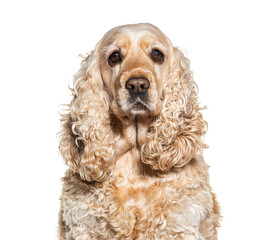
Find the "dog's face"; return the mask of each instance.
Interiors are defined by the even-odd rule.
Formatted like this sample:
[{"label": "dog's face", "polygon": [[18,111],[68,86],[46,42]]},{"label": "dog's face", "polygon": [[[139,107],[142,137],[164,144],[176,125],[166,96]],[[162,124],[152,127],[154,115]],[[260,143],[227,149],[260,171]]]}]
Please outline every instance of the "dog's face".
[{"label": "dog's face", "polygon": [[162,89],[163,91],[164,81],[167,77],[170,70],[173,47],[167,37],[157,28],[149,24],[147,25],[138,25],[131,27],[122,27],[113,29],[105,35],[98,45],[99,57],[101,76],[103,80],[105,89],[108,93],[112,100],[111,108],[114,113],[121,118],[125,118],[134,117],[138,115],[145,116],[154,116],[159,114],[161,109]]}]

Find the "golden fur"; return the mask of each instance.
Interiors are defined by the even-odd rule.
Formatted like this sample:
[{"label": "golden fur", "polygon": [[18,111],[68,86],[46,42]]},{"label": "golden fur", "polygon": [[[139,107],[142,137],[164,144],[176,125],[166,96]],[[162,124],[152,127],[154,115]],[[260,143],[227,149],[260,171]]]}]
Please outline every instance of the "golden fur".
[{"label": "golden fur", "polygon": [[[59,216],[59,239],[78,239],[184,239],[188,240],[203,239],[213,240],[217,239],[216,229],[219,224],[219,208],[208,182],[208,167],[201,156],[204,145],[201,138],[205,133],[207,123],[203,120],[197,98],[197,87],[192,77],[188,60],[177,48],[173,47],[169,39],[157,28],[150,24],[124,25],[110,30],[96,46],[95,50],[85,58],[79,71],[74,78],[73,99],[69,105],[69,112],[62,116],[62,130],[60,136],[60,151],[69,168],[63,180],[64,185],[61,197],[61,208]],[[135,109],[130,101],[130,94],[125,86],[128,79],[141,76],[147,78],[150,84],[144,109]],[[118,50],[122,56],[122,61],[114,66],[109,65],[109,55]],[[162,63],[153,61],[151,54],[152,49],[158,49],[165,55]]]}]

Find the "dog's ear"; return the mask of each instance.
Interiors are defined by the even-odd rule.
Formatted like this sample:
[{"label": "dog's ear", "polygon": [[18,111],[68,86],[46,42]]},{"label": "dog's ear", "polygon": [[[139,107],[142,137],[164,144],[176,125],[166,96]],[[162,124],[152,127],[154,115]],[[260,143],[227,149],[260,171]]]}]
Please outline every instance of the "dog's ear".
[{"label": "dog's ear", "polygon": [[200,136],[205,135],[207,123],[203,120],[197,98],[197,86],[194,81],[190,69],[189,61],[178,48],[174,48],[173,55],[171,72],[166,80],[163,92],[164,97],[163,102],[163,108],[160,115],[150,124],[145,143],[142,147],[142,161],[145,163],[150,165],[152,169],[156,170],[167,171],[173,167],[178,168],[183,166],[188,163],[191,159],[201,154],[204,146]]},{"label": "dog's ear", "polygon": [[59,148],[62,156],[69,167],[74,171],[78,172],[82,178],[88,181],[97,181],[99,182],[104,181],[110,171],[113,164],[114,144],[113,134],[110,125],[109,106],[110,102],[107,94],[103,88],[103,84],[98,63],[99,61],[97,52],[96,50],[83,60],[82,64],[80,69],[74,78],[73,99],[69,105],[69,112],[62,115],[61,124],[62,122],[62,129],[60,133],[60,144]]}]

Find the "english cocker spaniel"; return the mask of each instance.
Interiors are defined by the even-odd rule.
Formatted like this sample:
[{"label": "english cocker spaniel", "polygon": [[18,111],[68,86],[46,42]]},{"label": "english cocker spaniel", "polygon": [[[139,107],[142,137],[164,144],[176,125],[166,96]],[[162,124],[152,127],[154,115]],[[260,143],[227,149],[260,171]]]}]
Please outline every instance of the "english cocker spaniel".
[{"label": "english cocker spaniel", "polygon": [[60,152],[69,168],[64,176],[59,219],[59,239],[65,240],[114,239],[157,239],[216,240],[220,216],[218,204],[209,184],[208,175],[208,168],[202,156],[202,151],[205,145],[200,138],[206,133],[206,123],[202,117],[197,97],[197,87],[193,79],[188,60],[157,27],[150,24],[135,24],[116,27],[105,34],[96,47],[83,61],[80,69],[74,78],[73,99],[69,105],[69,111],[61,116],[62,128],[60,135]]}]

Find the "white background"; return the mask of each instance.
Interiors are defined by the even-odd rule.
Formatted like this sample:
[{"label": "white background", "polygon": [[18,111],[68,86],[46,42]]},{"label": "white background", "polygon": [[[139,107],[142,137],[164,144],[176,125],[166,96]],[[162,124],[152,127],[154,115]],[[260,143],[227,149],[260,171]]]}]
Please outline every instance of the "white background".
[{"label": "white background", "polygon": [[191,61],[191,67],[199,87],[201,104],[209,106],[203,115],[210,125],[205,140],[210,147],[204,153],[207,163],[211,166],[210,171],[211,184],[218,197],[224,218],[219,233],[219,240],[275,239],[276,189],[276,163],[275,150],[276,116],[275,112],[276,96],[276,39],[275,30],[276,16],[273,1],[154,1],[147,0],[131,1],[47,1],[1,1],[0,6],[1,41],[0,48],[0,71],[1,90],[0,95],[1,133],[0,213],[1,239],[49,240],[56,238],[57,219],[61,186],[60,180],[66,168],[58,152],[58,141],[56,134],[59,130],[59,105],[68,103],[71,99],[68,87],[72,82],[72,77],[79,68],[81,59],[77,54],[86,53],[93,49],[104,33],[115,26],[130,23],[149,22],[159,27],[172,41],[177,46],[184,50]]}]

